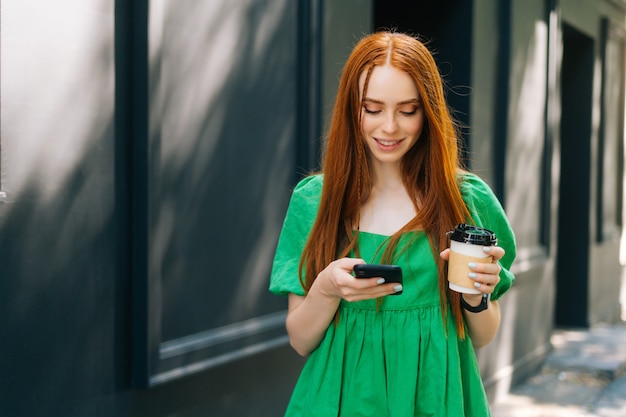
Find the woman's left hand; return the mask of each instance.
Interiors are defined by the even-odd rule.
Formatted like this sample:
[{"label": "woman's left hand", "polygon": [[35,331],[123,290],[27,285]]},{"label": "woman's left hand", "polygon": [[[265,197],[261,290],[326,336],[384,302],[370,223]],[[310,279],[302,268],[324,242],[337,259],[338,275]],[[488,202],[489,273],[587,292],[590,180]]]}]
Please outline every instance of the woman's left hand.
[{"label": "woman's left hand", "polygon": [[[501,268],[498,262],[504,255],[505,253],[504,249],[498,246],[485,246],[483,250],[487,255],[492,256],[492,262],[490,263],[470,262],[468,265],[471,271],[468,276],[474,281],[474,287],[482,293],[491,294],[500,280],[499,273],[500,275]],[[448,248],[441,252],[440,255],[443,260],[449,261],[450,249]]]},{"label": "woman's left hand", "polygon": [[[489,263],[471,262],[468,265],[470,269],[469,276],[474,281],[474,287],[481,293],[477,294],[460,294],[465,302],[471,306],[475,307],[479,305],[484,294],[492,294],[500,279],[499,275],[501,268],[498,261],[504,256],[505,252],[503,248],[496,246],[484,247],[485,254],[492,256],[492,262]],[[488,344],[495,336],[499,327],[501,318],[500,314],[499,303],[490,299],[488,302],[488,308],[477,313],[469,312],[465,308],[463,311],[466,321],[472,342],[475,348],[479,348]],[[440,253],[442,259],[449,260],[450,250],[447,249]]]}]

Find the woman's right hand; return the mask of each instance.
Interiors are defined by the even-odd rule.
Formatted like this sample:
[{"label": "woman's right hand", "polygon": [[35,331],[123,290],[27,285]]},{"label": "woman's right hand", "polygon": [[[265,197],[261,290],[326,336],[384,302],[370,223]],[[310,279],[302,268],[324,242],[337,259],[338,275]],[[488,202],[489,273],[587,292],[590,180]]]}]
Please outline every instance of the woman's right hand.
[{"label": "woman's right hand", "polygon": [[313,286],[317,286],[321,294],[327,297],[334,298],[343,299],[350,302],[381,297],[392,294],[401,290],[397,283],[385,283],[381,277],[365,278],[356,278],[351,274],[355,265],[365,263],[362,259],[354,258],[342,258],[332,262],[319,274],[313,284]]},{"label": "woman's right hand", "polygon": [[365,263],[362,259],[344,258],[331,262],[317,277],[310,289],[305,296],[289,293],[289,302],[286,326],[291,345],[301,356],[306,356],[318,346],[335,315],[341,299],[349,301],[355,301],[375,298],[391,294],[395,292],[396,283],[380,283],[378,278],[357,279],[352,274],[354,265]]}]

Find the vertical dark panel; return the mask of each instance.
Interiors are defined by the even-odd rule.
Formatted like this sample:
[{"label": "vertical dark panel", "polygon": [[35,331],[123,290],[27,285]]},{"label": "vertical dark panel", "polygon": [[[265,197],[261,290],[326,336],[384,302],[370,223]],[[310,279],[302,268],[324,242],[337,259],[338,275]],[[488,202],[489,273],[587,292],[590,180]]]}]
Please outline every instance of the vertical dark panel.
[{"label": "vertical dark panel", "polygon": [[322,45],[321,40],[322,32],[323,1],[317,0],[302,0],[297,2],[298,6],[298,40],[297,91],[298,97],[297,140],[298,151],[296,163],[297,167],[295,181],[318,166],[320,158],[321,120],[321,83]]},{"label": "vertical dark panel", "polygon": [[625,36],[623,28],[617,27],[606,18],[602,22],[602,35],[600,40],[602,51],[602,83],[600,93],[600,123],[598,137],[597,161],[598,165],[596,180],[597,197],[596,202],[596,242],[615,241],[619,238],[621,224],[623,155],[624,113],[624,100]]},{"label": "vertical dark panel", "polygon": [[[157,328],[149,329],[146,324],[150,322],[149,318],[157,314],[150,303],[152,288],[147,268],[148,230],[148,196],[147,179],[149,151],[148,144],[148,0],[141,0],[130,2],[117,0],[115,6],[116,109],[115,113],[116,133],[116,213],[118,220],[118,272],[131,278],[132,330],[132,383],[136,386],[146,386],[151,366],[156,361],[156,340],[159,336]],[[130,311],[125,309],[123,303],[118,306],[118,323],[122,329],[126,328],[124,322]],[[123,299],[127,290],[120,286],[118,296]],[[118,354],[123,358],[124,347],[118,347]]]},{"label": "vertical dark panel", "polygon": [[[211,8],[190,2],[164,10],[160,45],[150,45],[157,59],[153,58],[151,78],[155,88],[150,92],[151,144],[149,188],[150,197],[150,276],[158,277],[162,302],[161,329],[163,341],[173,340],[275,312],[281,308],[282,301],[267,292],[267,282],[272,251],[282,219],[282,211],[287,202],[297,155],[297,108],[297,17],[295,4],[281,0],[266,0],[261,2],[236,4],[224,1]],[[197,28],[192,36],[184,30],[189,26]],[[151,35],[155,43],[160,39]]]},{"label": "vertical dark panel", "polygon": [[505,206],[506,192],[505,180],[506,146],[507,142],[509,125],[508,120],[508,114],[510,106],[510,90],[509,85],[511,70],[511,28],[512,24],[511,7],[511,0],[501,0],[497,2],[498,14],[498,56],[497,61],[496,100],[494,122],[494,135],[495,139],[494,143],[493,164],[495,170],[494,181],[494,192],[498,197],[501,203]]},{"label": "vertical dark panel", "polygon": [[[428,44],[429,48],[433,52],[440,71],[449,88],[447,96],[448,103],[452,110],[455,117],[462,126],[468,126],[470,118],[470,101],[469,90],[471,82],[472,30],[472,20],[473,0],[450,0],[426,2],[408,2],[397,0],[379,0],[375,2],[374,16],[375,20],[374,25],[376,29],[394,29],[416,35]],[[462,135],[465,151],[469,146],[469,135],[463,129]],[[462,156],[467,160],[465,152]]]},{"label": "vertical dark panel", "polygon": [[557,0],[546,0],[546,19],[548,26],[547,65],[546,72],[547,76],[546,91],[545,136],[544,159],[542,167],[542,176],[541,205],[539,229],[539,243],[548,249],[551,245],[552,210],[551,205],[553,191],[552,184],[552,157],[554,150],[554,144],[559,135],[560,104],[559,99],[560,90],[558,77],[560,65],[559,53],[560,49],[559,39],[561,31],[559,15],[557,11]]},{"label": "vertical dark panel", "polygon": [[146,4],[125,6],[129,46],[120,46],[130,61],[119,69],[126,74],[131,93],[122,104],[132,111],[132,121],[122,118],[120,124],[133,139],[129,151],[131,248],[133,292],[134,385],[152,386],[238,360],[287,343],[284,327],[286,300],[268,293],[271,261],[293,185],[297,179],[312,168],[318,156],[320,83],[321,2],[314,0],[296,3],[284,0],[267,0],[253,3],[214,2],[208,3],[163,1]]},{"label": "vertical dark panel", "polygon": [[0,414],[8,416],[71,415],[115,415],[107,402],[119,382],[115,369],[119,358],[113,348],[121,345],[114,328],[116,279],[117,229],[115,214],[115,155],[113,39],[113,1],[98,1],[53,4],[33,1],[3,2],[2,65],[2,138],[6,175],[2,179],[10,198],[9,204],[0,204],[0,304],[3,310],[0,326],[3,341],[0,345]]},{"label": "vertical dark panel", "polygon": [[557,290],[555,320],[557,325],[566,326],[588,326],[589,253],[590,235],[589,215],[590,193],[590,152],[593,79],[593,40],[564,23],[563,28],[563,49],[561,85],[562,96],[561,101],[562,114],[561,119],[561,166],[559,194],[557,268]]},{"label": "vertical dark panel", "polygon": [[[2,192],[2,177],[3,179],[2,170],[2,128],[1,130],[2,124],[2,114],[0,111],[0,204],[5,200],[5,193]],[[1,55],[2,47],[2,1],[0,0],[0,69],[2,66],[2,53]],[[2,86],[0,82],[0,108],[1,110],[2,96]]]},{"label": "vertical dark panel", "polygon": [[127,318],[132,316],[127,301],[131,294],[131,270],[130,243],[132,235],[130,231],[129,221],[130,201],[129,171],[130,139],[132,135],[131,128],[132,118],[130,114],[132,107],[130,89],[132,85],[131,61],[133,56],[131,47],[132,37],[132,4],[122,0],[115,0],[115,9],[114,45],[115,51],[115,112],[114,116],[115,152],[115,179],[114,183],[115,193],[114,223],[116,227],[116,247],[115,252],[116,262],[115,321],[114,325],[116,334],[114,352],[117,369],[124,369],[125,372],[116,372],[115,383],[119,389],[128,388],[133,377],[131,369],[132,362],[128,360],[130,350],[126,342],[131,339],[132,325],[128,324]]}]

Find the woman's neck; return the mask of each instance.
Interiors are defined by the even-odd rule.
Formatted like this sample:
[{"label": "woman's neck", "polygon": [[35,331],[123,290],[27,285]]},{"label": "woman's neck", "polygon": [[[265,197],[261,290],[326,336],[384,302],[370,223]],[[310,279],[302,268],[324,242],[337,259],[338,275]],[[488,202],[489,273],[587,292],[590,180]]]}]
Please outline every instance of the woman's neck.
[{"label": "woman's neck", "polygon": [[404,185],[402,179],[400,164],[389,164],[375,163],[373,167],[373,188],[382,191],[390,190],[389,191],[404,189]]},{"label": "woman's neck", "polygon": [[399,170],[392,167],[386,167],[374,171],[372,190],[367,200],[361,208],[360,219],[360,230],[384,235],[392,235],[406,225],[406,224],[416,216],[415,206],[411,200],[404,186]]}]

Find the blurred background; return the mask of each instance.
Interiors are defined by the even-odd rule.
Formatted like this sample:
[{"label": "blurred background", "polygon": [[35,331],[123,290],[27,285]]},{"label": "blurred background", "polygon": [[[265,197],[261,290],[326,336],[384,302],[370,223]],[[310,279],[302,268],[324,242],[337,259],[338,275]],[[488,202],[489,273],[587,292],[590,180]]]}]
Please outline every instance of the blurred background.
[{"label": "blurred background", "polygon": [[316,169],[341,69],[353,45],[364,34],[383,27],[411,33],[427,41],[447,82],[449,103],[463,126],[464,157],[468,166],[491,185],[505,208],[518,238],[517,283],[501,302],[504,320],[497,339],[479,352],[479,364],[491,402],[536,371],[552,348],[550,337],[555,329],[588,328],[597,323],[620,323],[624,318],[624,113],[626,25],[626,0],[203,0],[57,0],[0,0],[0,307],[0,416],[280,416],[304,361],[289,348],[284,328],[286,301],[267,292],[270,266],[292,187],[300,177]]}]

